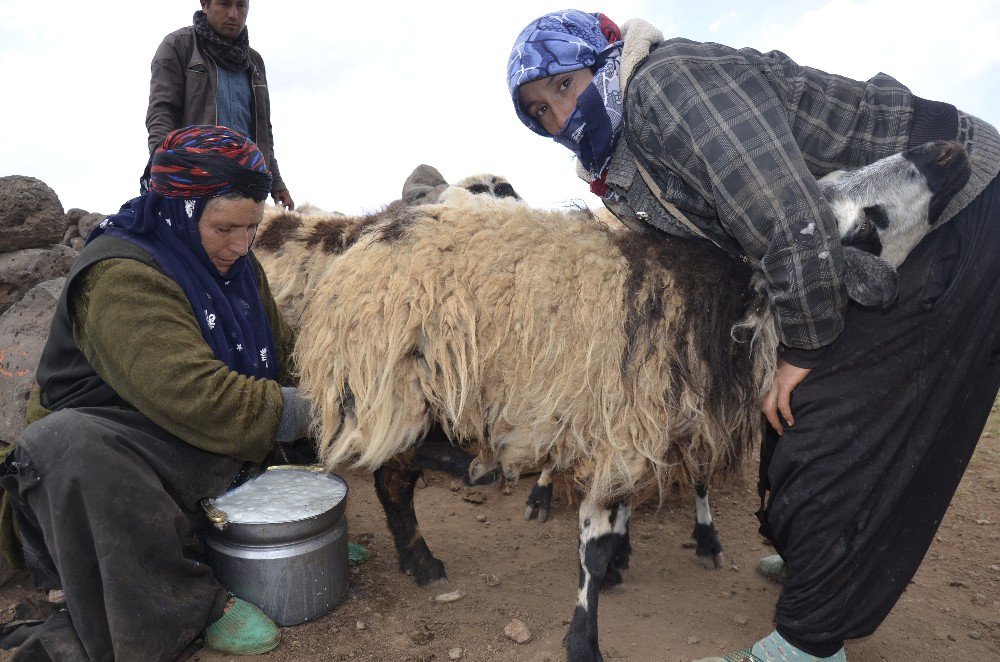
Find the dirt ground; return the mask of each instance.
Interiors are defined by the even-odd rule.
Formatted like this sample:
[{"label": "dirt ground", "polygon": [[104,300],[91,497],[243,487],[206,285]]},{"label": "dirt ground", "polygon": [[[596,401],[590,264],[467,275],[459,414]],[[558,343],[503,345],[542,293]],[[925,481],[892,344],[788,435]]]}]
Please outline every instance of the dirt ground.
[{"label": "dirt ground", "polygon": [[[477,488],[486,498],[481,505],[462,499],[469,491],[443,474],[430,473],[427,488],[417,491],[416,506],[421,527],[431,549],[445,562],[450,580],[467,594],[457,602],[440,604],[397,570],[396,555],[368,474],[345,473],[351,487],[348,508],[351,538],[368,546],[373,558],[352,570],[349,598],[330,614],[311,623],[283,629],[281,646],[259,658],[236,658],[204,649],[194,657],[198,662],[327,660],[424,662],[449,660],[538,662],[565,659],[561,643],[577,597],[576,517],[563,498],[555,503],[547,524],[523,520],[524,503],[533,479],[525,478],[506,495],[499,487]],[[753,480],[744,487],[714,490],[712,507],[726,551],[726,564],[722,570],[704,570],[685,543],[690,537],[694,506],[684,502],[669,503],[659,510],[641,508],[632,519],[633,557],[623,590],[602,594],[600,601],[600,642],[605,659],[638,662],[673,662],[732,651],[769,632],[780,587],[755,574],[755,560],[771,551],[756,533]],[[996,406],[971,464],[922,567],[886,622],[872,637],[847,643],[851,662],[1000,659],[1000,407]],[[504,628],[517,618],[532,632],[529,642],[520,645],[505,636]],[[0,606],[8,606],[27,591],[25,580],[0,588]]]}]

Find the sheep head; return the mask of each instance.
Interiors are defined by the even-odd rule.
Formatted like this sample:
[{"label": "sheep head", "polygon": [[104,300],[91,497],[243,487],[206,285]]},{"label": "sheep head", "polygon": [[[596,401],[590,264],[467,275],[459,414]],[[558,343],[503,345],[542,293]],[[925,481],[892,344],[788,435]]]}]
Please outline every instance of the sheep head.
[{"label": "sheep head", "polygon": [[[439,203],[441,194],[450,186],[437,169],[425,164],[420,164],[410,175],[404,183],[401,199],[408,205]],[[466,190],[473,194],[482,194],[497,198],[510,198],[521,199],[507,179],[501,176],[489,174],[478,174],[463,178],[453,185]]]},{"label": "sheep head", "polygon": [[952,197],[965,185],[971,174],[969,159],[964,149],[959,143],[951,141],[928,142],[854,171],[836,171],[819,180],[820,187],[836,216],[842,244],[879,257],[897,269],[915,245],[929,233]]},{"label": "sheep head", "polygon": [[968,155],[959,143],[951,141],[934,141],[912,148],[854,171],[836,171],[819,180],[820,188],[837,218],[845,265],[845,282],[849,298],[867,306],[885,307],[895,301],[897,289],[896,269],[920,240],[929,233],[952,197],[966,184],[971,173]]}]

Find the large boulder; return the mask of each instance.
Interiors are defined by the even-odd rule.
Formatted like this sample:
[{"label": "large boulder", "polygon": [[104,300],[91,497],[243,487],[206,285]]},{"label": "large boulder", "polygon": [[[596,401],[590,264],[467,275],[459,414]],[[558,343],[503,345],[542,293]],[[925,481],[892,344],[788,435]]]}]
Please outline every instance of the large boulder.
[{"label": "large boulder", "polygon": [[80,237],[87,239],[92,229],[106,218],[106,215],[94,212],[96,213],[89,213],[82,217],[78,222],[78,232]]},{"label": "large boulder", "polygon": [[35,383],[35,375],[65,278],[58,278],[38,284],[20,301],[0,315],[0,442],[13,443],[24,428],[24,418],[27,400]]},{"label": "large boulder", "polygon": [[62,244],[69,245],[70,241],[74,238],[79,237],[79,227],[75,224],[67,228],[63,236]]},{"label": "large boulder", "polygon": [[81,218],[89,213],[85,210],[78,208],[71,208],[65,212],[65,216],[66,226],[76,226]]},{"label": "large boulder", "polygon": [[66,220],[61,203],[55,192],[43,182],[33,177],[13,175],[0,178],[0,253],[60,243],[66,227]]},{"label": "large boulder", "polygon": [[77,256],[77,252],[68,245],[57,244],[43,248],[30,248],[0,255],[0,312],[4,311],[19,300],[33,287],[39,283],[66,275]]}]

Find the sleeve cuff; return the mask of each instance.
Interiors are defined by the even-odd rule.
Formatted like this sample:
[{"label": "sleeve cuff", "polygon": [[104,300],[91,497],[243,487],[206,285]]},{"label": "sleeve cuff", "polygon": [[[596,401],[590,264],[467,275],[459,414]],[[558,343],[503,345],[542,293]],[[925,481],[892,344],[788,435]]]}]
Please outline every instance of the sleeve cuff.
[{"label": "sleeve cuff", "polygon": [[780,349],[780,358],[787,363],[796,367],[808,369],[812,369],[821,364],[827,353],[828,347],[823,347],[811,350],[787,347],[782,345]]}]

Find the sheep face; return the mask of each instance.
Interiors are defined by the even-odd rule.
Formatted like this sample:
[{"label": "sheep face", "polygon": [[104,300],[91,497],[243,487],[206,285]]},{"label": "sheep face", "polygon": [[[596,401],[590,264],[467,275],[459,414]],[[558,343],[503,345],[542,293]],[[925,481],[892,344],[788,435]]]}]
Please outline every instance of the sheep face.
[{"label": "sheep face", "polygon": [[508,181],[504,178],[499,176],[486,174],[468,176],[454,185],[463,188],[474,194],[486,194],[498,198],[510,197],[508,198],[522,199],[516,192]]},{"label": "sheep face", "polygon": [[931,230],[950,200],[968,181],[971,171],[967,154],[959,143],[951,141],[937,141],[924,144],[852,172],[836,171],[819,180],[820,186],[838,221],[841,244],[881,258],[894,268],[898,267],[916,244]]}]

